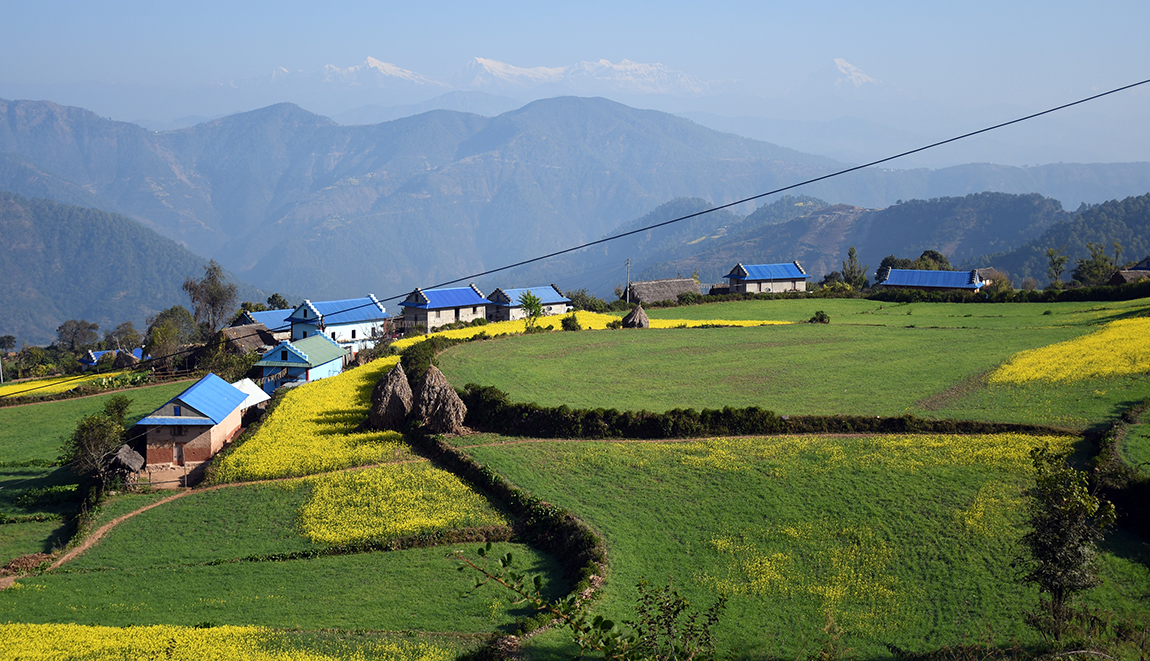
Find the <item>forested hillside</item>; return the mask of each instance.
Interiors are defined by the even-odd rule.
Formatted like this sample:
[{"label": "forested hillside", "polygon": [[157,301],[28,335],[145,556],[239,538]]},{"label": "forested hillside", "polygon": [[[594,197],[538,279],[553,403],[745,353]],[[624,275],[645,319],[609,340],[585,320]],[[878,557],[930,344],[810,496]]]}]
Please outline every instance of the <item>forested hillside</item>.
[{"label": "forested hillside", "polygon": [[878,210],[842,205],[826,207],[784,223],[759,225],[748,223],[693,255],[651,265],[644,273],[657,277],[697,271],[704,282],[717,282],[736,263],[766,263],[799,261],[816,282],[826,272],[839,269],[851,246],[857,249],[860,262],[869,266],[871,276],[883,258],[889,255],[917,257],[923,250],[936,250],[945,254],[955,263],[1009,246],[1018,246],[1069,216],[1057,201],[1037,195],[1014,195],[1002,193],[980,193],[965,196],[908,201]]},{"label": "forested hillside", "polygon": [[1074,216],[1052,226],[1038,237],[1013,250],[996,253],[970,260],[963,266],[974,267],[993,266],[1010,274],[1016,283],[1027,277],[1033,277],[1043,286],[1049,283],[1047,249],[1055,249],[1067,257],[1065,281],[1078,260],[1091,257],[1086,243],[1102,244],[1108,254],[1113,255],[1113,242],[1117,241],[1122,247],[1120,262],[1138,261],[1150,255],[1150,194],[1107,202],[1080,209]]},{"label": "forested hillside", "polygon": [[[210,258],[259,286],[303,292],[314,298],[360,295],[369,290],[383,297],[596,239],[674,199],[688,197],[719,205],[842,169],[842,164],[782,147],[709,130],[685,119],[599,99],[564,97],[538,101],[493,118],[452,111],[436,111],[370,126],[343,126],[288,103],[222,118],[178,131],[155,133],[131,124],[110,121],[84,110],[38,101],[0,101],[0,152],[10,155],[0,168],[0,187],[122,213]],[[821,182],[799,191],[832,202],[879,209],[904,199],[962,195],[989,190],[1049,195],[1075,206],[1079,200],[1100,201],[1150,189],[1150,163],[1088,165],[1063,164],[1024,168],[977,164],[939,170],[868,169]],[[545,279],[568,287],[563,271],[551,269]],[[675,261],[683,254],[671,252],[659,259]]]},{"label": "forested hillside", "polygon": [[[0,300],[4,301],[4,313],[0,318],[0,335],[10,334],[29,344],[44,344],[55,340],[55,328],[68,319],[82,319],[100,324],[101,330],[110,330],[122,321],[132,321],[141,330],[146,317],[176,304],[188,305],[188,297],[180,288],[187,276],[201,277],[207,261],[125,217],[96,210],[0,192],[0,238],[6,247],[0,251]],[[239,282],[241,300],[263,301],[267,294]]]}]

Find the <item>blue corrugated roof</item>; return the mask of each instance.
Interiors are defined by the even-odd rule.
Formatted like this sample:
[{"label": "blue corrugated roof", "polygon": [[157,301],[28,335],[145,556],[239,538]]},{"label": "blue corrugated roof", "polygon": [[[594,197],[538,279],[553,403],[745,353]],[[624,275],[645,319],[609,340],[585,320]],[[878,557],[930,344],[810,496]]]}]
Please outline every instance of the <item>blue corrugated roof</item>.
[{"label": "blue corrugated roof", "polygon": [[529,292],[540,299],[542,305],[570,303],[570,299],[563,296],[552,286],[540,287],[497,289],[497,292],[502,292],[510,302],[495,299],[498,293],[494,292],[487,299],[494,304],[510,307],[516,307],[520,305],[519,300],[524,293]]},{"label": "blue corrugated roof", "polygon": [[240,405],[246,398],[246,394],[214,374],[209,373],[195,384],[173,399],[178,400],[206,416],[216,424],[220,423]]},{"label": "blue corrugated roof", "polygon": [[983,283],[978,277],[976,271],[942,271],[899,269],[892,269],[885,274],[885,278],[876,284],[893,286],[939,288],[968,289],[979,289]]},{"label": "blue corrugated roof", "polygon": [[[755,281],[809,279],[797,263],[764,264],[747,265],[737,264],[725,278],[736,280],[751,280]],[[746,276],[740,273],[740,269],[746,272]]]},{"label": "blue corrugated roof", "polygon": [[381,303],[371,294],[366,297],[328,301],[307,301],[295,309],[286,321],[291,322],[314,323],[318,320],[313,316],[306,317],[298,316],[294,313],[304,308],[309,308],[313,315],[318,312],[326,326],[341,324],[366,322],[389,319],[391,315],[387,313]]},{"label": "blue corrugated roof", "polygon": [[417,289],[400,305],[408,307],[427,309],[437,309],[484,305],[491,304],[483,295],[473,287],[452,288],[432,289],[427,290]]},{"label": "blue corrugated roof", "polygon": [[258,323],[262,324],[270,330],[274,331],[279,330],[288,330],[291,324],[287,320],[293,311],[293,309],[284,309],[280,310],[276,310],[253,312],[245,312],[246,316],[254,323]]},{"label": "blue corrugated roof", "polygon": [[[114,355],[118,353],[119,350],[103,350],[101,351],[89,351],[87,356],[79,360],[78,362],[85,365],[92,366],[96,364],[103,355],[110,353]],[[130,352],[137,360],[141,360],[143,356],[143,348],[136,348]]]}]

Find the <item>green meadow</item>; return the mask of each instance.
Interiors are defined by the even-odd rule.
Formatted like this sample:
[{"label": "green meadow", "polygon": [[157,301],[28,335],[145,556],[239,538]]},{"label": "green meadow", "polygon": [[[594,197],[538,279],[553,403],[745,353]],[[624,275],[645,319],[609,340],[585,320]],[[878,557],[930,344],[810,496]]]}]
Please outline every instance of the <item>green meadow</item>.
[{"label": "green meadow", "polygon": [[[678,443],[545,441],[499,445],[495,437],[467,450],[475,458],[541,498],[576,512],[607,538],[610,566],[604,594],[594,611],[618,620],[632,614],[640,578],[658,585],[671,582],[695,604],[710,605],[720,594],[730,599],[718,633],[723,658],[804,658],[824,642],[819,636],[829,617],[846,632],[845,644],[863,658],[887,657],[886,643],[917,652],[989,639],[995,644],[1038,643],[1038,635],[1024,624],[1021,612],[1035,603],[1037,591],[1021,584],[1011,562],[1019,552],[1021,492],[1029,474],[1029,448],[1042,443],[1069,444],[1069,439],[999,435],[982,437],[792,437],[717,439]],[[1141,597],[1150,586],[1145,550],[1132,546],[1104,555],[1106,586],[1087,596],[1088,602],[1129,616],[1145,612]],[[547,636],[535,643],[538,652],[573,651],[559,643],[563,636]]]},{"label": "green meadow", "polygon": [[[633,618],[639,580],[673,585],[698,607],[729,599],[717,631],[720,657],[732,659],[808,659],[827,641],[829,621],[843,631],[842,643],[856,659],[891,658],[891,646],[922,653],[959,644],[1037,647],[1042,639],[1022,618],[1038,599],[1013,565],[1023,530],[1022,493],[1030,481],[1030,449],[1043,443],[1067,448],[1084,460],[1092,449],[1076,436],[799,436],[703,439],[673,442],[542,440],[478,434],[447,439],[527,492],[571,511],[606,538],[608,553],[605,584],[592,612],[617,620]],[[556,332],[463,343],[440,355],[437,362],[452,384],[496,385],[516,400],[555,406],[649,410],[757,406],[785,414],[905,415],[1032,423],[1085,431],[1108,422],[1150,393],[1146,375],[1015,385],[992,384],[987,376],[1016,353],[1080,337],[1111,321],[1150,314],[1150,302],[1031,304],[894,304],[848,299],[739,302],[649,310],[653,319],[805,321],[822,309],[832,323],[661,330]],[[474,552],[478,542],[342,555],[303,534],[304,511],[316,501],[317,481],[305,478],[197,491],[128,518],[62,569],[23,579],[0,595],[0,619],[11,622],[96,624],[118,627],[149,625],[261,625],[294,639],[289,647],[354,655],[355,641],[402,632],[439,635],[459,651],[529,613],[497,585],[474,588],[475,574],[456,572],[451,550]],[[11,466],[11,462],[53,458],[60,439],[103,401],[91,398],[0,411],[0,512],[11,515],[64,512],[46,499],[33,510],[15,503],[21,489],[64,486],[73,479],[61,468]],[[1085,595],[1085,603],[1145,624],[1145,595],[1150,593],[1150,560],[1145,541],[1120,528],[1109,536],[1101,561],[1103,583]],[[406,520],[418,506],[379,507],[383,495],[346,489],[331,511],[336,528],[367,525],[364,517]],[[12,556],[62,545],[71,533],[56,522],[0,525],[0,552]],[[495,544],[495,553],[514,552],[518,570],[544,575],[546,595],[558,598],[567,588],[559,559],[515,541]],[[155,502],[167,493],[116,494],[94,514],[92,529]],[[561,629],[531,637],[525,649],[527,659],[571,658],[579,653]],[[1146,424],[1134,426],[1119,445],[1124,462],[1150,462],[1150,433]],[[138,418],[186,386],[173,383],[171,393],[130,391]],[[337,412],[349,430],[366,412],[356,403]],[[311,434],[286,423],[281,434]],[[357,389],[372,385],[352,373]]]},{"label": "green meadow", "polygon": [[[497,386],[516,401],[529,401],[548,406],[663,411],[675,408],[761,407],[782,414],[843,414],[974,419],[1042,424],[1081,429],[1111,417],[1134,401],[1150,396],[1150,381],[1143,376],[1101,379],[1088,382],[989,386],[985,375],[1018,352],[1074,338],[1097,329],[1098,318],[1068,309],[1061,315],[1045,315],[1013,306],[984,326],[955,327],[846,324],[801,324],[739,328],[655,329],[632,331],[560,332],[469,343],[451,348],[439,357],[440,368],[456,388],[469,383]],[[759,308],[775,304],[781,310],[810,305],[810,301],[755,302]],[[676,308],[659,312],[690,312],[749,303]],[[1058,325],[1030,325],[1056,316],[1067,323]],[[993,305],[968,305],[960,309],[989,311]],[[786,316],[759,309],[758,317]],[[940,312],[919,315],[939,320]],[[859,305],[850,300],[824,302]],[[1013,309],[1019,312],[1015,317],[1004,316]],[[715,317],[731,310],[713,310]]]}]

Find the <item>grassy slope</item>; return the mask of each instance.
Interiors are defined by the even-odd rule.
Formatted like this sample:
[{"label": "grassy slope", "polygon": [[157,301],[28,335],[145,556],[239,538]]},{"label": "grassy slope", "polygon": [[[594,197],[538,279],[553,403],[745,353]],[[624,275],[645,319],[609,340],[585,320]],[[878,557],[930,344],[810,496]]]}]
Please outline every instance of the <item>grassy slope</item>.
[{"label": "grassy slope", "polygon": [[1017,352],[1075,337],[1093,328],[1085,325],[1026,328],[914,328],[832,325],[803,325],[737,328],[557,333],[470,343],[452,348],[440,357],[440,368],[456,387],[472,382],[500,387],[515,400],[554,406],[657,410],[755,405],[784,414],[920,415],[1039,423],[1078,427],[1112,416],[1117,406],[1150,395],[1150,381],[1120,377],[1095,383],[988,387],[978,378]]},{"label": "grassy slope", "polygon": [[[62,622],[124,626],[155,624],[194,625],[201,622],[313,630],[329,628],[345,629],[483,632],[511,622],[515,613],[504,598],[493,606],[494,590],[467,595],[470,577],[456,573],[452,562],[444,557],[449,548],[430,548],[278,562],[246,562],[209,566],[191,565],[52,574],[20,580],[21,588],[0,592],[0,620],[35,623]],[[497,544],[500,553],[512,550],[531,571],[555,576],[559,570],[553,561],[519,544]]]},{"label": "grassy slope", "polygon": [[189,386],[191,382],[178,382],[140,388],[90,397],[14,407],[0,408],[0,462],[16,462],[32,460],[54,460],[58,455],[61,442],[72,432],[80,418],[101,411],[108,398],[121,394],[133,399],[127,418],[128,424],[132,424],[152,411]]},{"label": "grassy slope", "polygon": [[[61,444],[82,416],[101,411],[106,400],[118,394],[126,395],[133,400],[127,418],[129,423],[134,423],[186,388],[187,381],[140,388],[91,397],[22,406],[0,408],[0,462],[22,462],[32,460],[52,461],[57,458]],[[19,555],[50,551],[65,544],[75,527],[68,523],[56,522],[21,523],[0,525],[0,565]],[[0,468],[0,513],[6,516],[35,514],[39,512],[73,514],[77,503],[52,508],[32,510],[15,506],[12,502],[22,489],[74,482],[74,477],[64,468]]]},{"label": "grassy slope", "polygon": [[[537,495],[576,512],[608,537],[612,568],[604,597],[595,610],[618,620],[628,615],[637,595],[634,585],[643,576],[657,585],[672,580],[694,603],[707,605],[722,591],[732,598],[720,629],[721,649],[737,658],[798,657],[804,645],[817,644],[828,611],[849,634],[845,642],[864,658],[887,656],[884,641],[915,650],[982,639],[988,632],[998,642],[1036,639],[1022,623],[1020,609],[1031,604],[1035,594],[1017,582],[1010,566],[1019,532],[1017,503],[1025,472],[1009,462],[963,461],[960,455],[909,445],[897,450],[865,439],[751,439],[734,443],[626,444],[558,442],[478,447],[471,454]],[[1106,559],[1110,587],[1097,595],[1107,608],[1138,613],[1138,597],[1150,584],[1147,567],[1111,554]],[[551,635],[534,644],[540,653],[559,643]]]}]

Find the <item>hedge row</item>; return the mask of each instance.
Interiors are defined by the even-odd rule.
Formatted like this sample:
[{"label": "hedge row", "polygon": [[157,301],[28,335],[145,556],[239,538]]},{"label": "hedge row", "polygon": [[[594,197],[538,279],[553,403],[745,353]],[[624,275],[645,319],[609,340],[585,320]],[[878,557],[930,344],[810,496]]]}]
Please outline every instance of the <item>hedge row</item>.
[{"label": "hedge row", "polygon": [[833,291],[817,289],[807,292],[705,294],[683,293],[674,300],[642,303],[647,308],[667,308],[692,305],[735,301],[774,300],[786,300],[816,298],[858,298],[886,302],[913,303],[921,302],[978,303],[1028,302],[1037,303],[1099,301],[1121,301],[1150,297],[1150,278],[1118,286],[1105,285],[1062,289],[1005,291],[978,293],[963,290],[933,291],[914,289],[896,289],[880,288],[866,292],[837,290]]},{"label": "hedge row", "polygon": [[[416,450],[503,506],[513,516],[517,536],[533,547],[550,553],[556,557],[563,567],[567,579],[573,583],[572,593],[581,593],[594,585],[596,577],[601,577],[607,562],[606,541],[591,528],[565,509],[552,505],[514,485],[489,468],[479,463],[463,451],[448,444],[441,437],[422,434],[410,434],[409,441]],[[519,622],[519,633],[530,632],[552,621],[551,614],[541,613],[530,619]]]},{"label": "hedge row", "polygon": [[850,416],[780,416],[757,407],[712,409],[675,409],[660,413],[606,409],[571,409],[566,406],[544,407],[537,404],[511,402],[507,394],[495,387],[467,384],[460,396],[468,408],[465,424],[474,429],[510,435],[546,438],[623,438],[646,439],[703,437],[710,436],[824,433],[942,433],[965,434],[1013,432],[1025,433],[1067,434],[1071,432],[1046,426],[961,420],[938,420],[917,418],[911,415],[896,417]]},{"label": "hedge row", "polygon": [[1003,291],[988,293],[977,293],[966,291],[927,291],[915,289],[882,289],[869,294],[866,299],[888,302],[906,302],[997,303],[1011,302],[1036,303],[1102,301],[1122,301],[1150,297],[1150,278],[1132,283],[1115,286],[1104,285],[1100,286],[1062,289]]}]

